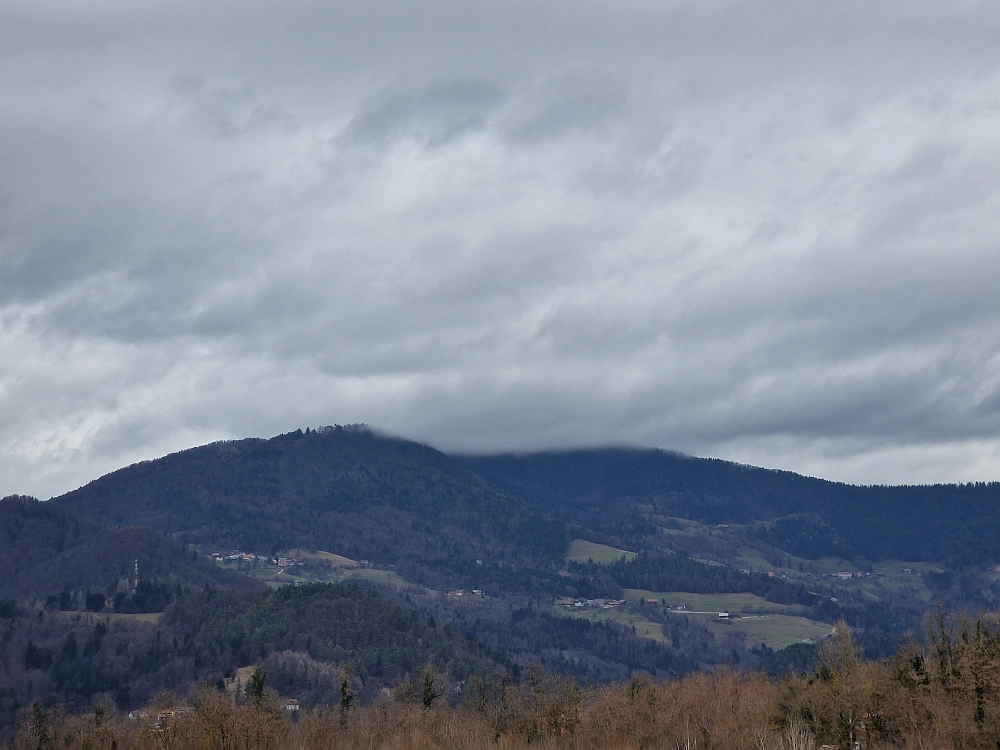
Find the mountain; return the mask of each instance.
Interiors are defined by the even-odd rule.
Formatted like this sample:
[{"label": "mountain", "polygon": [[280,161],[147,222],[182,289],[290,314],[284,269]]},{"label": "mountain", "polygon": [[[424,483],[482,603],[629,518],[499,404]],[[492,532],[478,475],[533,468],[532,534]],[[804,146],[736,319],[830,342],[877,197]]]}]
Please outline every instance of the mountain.
[{"label": "mountain", "polygon": [[[447,620],[465,616],[457,598],[439,601],[433,591],[485,589],[500,607],[489,616],[496,620],[531,601],[550,607],[555,599],[620,599],[625,589],[638,591],[669,580],[671,590],[710,594],[752,593],[767,602],[811,607],[809,616],[829,623],[841,617],[861,626],[899,634],[938,590],[961,589],[963,603],[984,600],[976,591],[977,580],[961,577],[912,579],[925,587],[909,591],[910,581],[867,586],[866,592],[833,590],[822,570],[791,563],[789,552],[807,559],[829,556],[937,560],[943,544],[932,536],[936,526],[963,523],[940,512],[912,515],[925,488],[864,488],[662,451],[620,449],[487,457],[448,456],[429,447],[359,428],[333,428],[206,445],[119,470],[50,502],[103,521],[147,526],[203,548],[234,548],[272,555],[281,550],[314,549],[395,569],[392,574],[426,588],[413,602]],[[613,556],[591,568],[566,561],[573,538],[600,544]],[[613,549],[653,552],[663,574],[639,573],[646,557],[616,569],[605,564],[620,554]],[[959,493],[995,493],[995,486],[940,488],[943,508],[950,509]],[[895,513],[910,513],[922,533],[908,536],[906,523],[887,530]],[[870,519],[882,536],[855,533],[858,519]],[[296,580],[293,574],[256,571],[276,582]],[[996,523],[986,510],[966,515],[977,522]],[[688,552],[693,559],[676,564],[664,553]],[[692,519],[695,530],[678,533],[678,519]],[[317,569],[305,579],[340,580]],[[821,606],[810,593],[828,590]],[[762,558],[775,561],[760,574]],[[702,661],[710,663],[719,656],[708,651]],[[725,575],[710,566],[721,564],[730,568]]]},{"label": "mountain", "polygon": [[333,427],[319,430],[206,445],[118,470],[52,502],[108,523],[146,526],[203,547],[238,548],[272,555],[280,549],[309,547],[402,567],[409,579],[433,586],[470,579],[479,559],[550,573],[559,564],[573,535],[638,549],[662,547],[661,529],[679,517],[707,525],[740,524],[750,527],[759,543],[808,559],[824,557],[920,560],[963,566],[1000,562],[1000,483],[921,486],[854,486],[778,471],[648,449],[605,449],[494,456],[451,456],[410,441],[383,436],[363,428]]},{"label": "mountain", "polygon": [[0,501],[0,597],[15,598],[31,594],[38,596],[93,590],[113,594],[119,579],[132,577],[135,559],[139,559],[141,578],[186,586],[244,589],[260,588],[259,584],[245,577],[225,570],[176,540],[150,529],[133,527],[115,528],[75,513],[63,506],[26,497],[11,496]]},{"label": "mountain", "polygon": [[552,568],[562,562],[569,540],[562,522],[536,511],[522,498],[498,490],[439,451],[410,441],[385,437],[363,428],[330,427],[320,431],[294,432],[267,440],[251,439],[206,445],[119,470],[50,502],[105,522],[145,526],[172,535],[185,542],[215,548],[235,548],[272,555],[283,549],[308,547],[397,566],[410,580],[434,586],[478,570],[477,560],[523,568]]},{"label": "mountain", "polygon": [[454,456],[456,461],[500,490],[526,498],[535,509],[641,546],[656,530],[656,517],[678,517],[710,524],[776,522],[762,538],[776,547],[810,559],[834,555],[849,559],[859,555],[869,560],[931,560],[957,566],[1000,562],[1000,483],[916,486],[855,486],[714,459],[695,458],[661,450],[623,448],[490,456]]},{"label": "mountain", "polygon": [[[235,669],[262,662],[289,692],[320,703],[329,701],[337,665],[349,664],[367,694],[430,661],[459,683],[480,670],[508,670],[515,677],[533,661],[588,682],[627,678],[636,670],[664,676],[707,667],[800,663],[838,620],[849,623],[869,657],[890,654],[937,596],[970,608],[1000,603],[1000,584],[987,564],[1000,558],[1000,484],[915,487],[861,487],[658,450],[614,449],[489,456],[450,456],[432,448],[355,426],[209,444],[121,469],[47,503],[16,497],[0,502],[0,618],[16,619],[19,639],[0,647],[0,673],[21,706],[32,696],[114,694],[120,706],[132,705],[157,690],[228,678]],[[290,566],[246,556],[219,566],[184,544],[206,551],[223,549],[299,558]],[[92,587],[95,608],[115,597],[111,629],[99,637],[90,607]],[[368,592],[307,582],[353,579],[386,588],[373,599]],[[297,583],[272,594],[231,590],[263,584]],[[137,555],[143,579],[138,587],[123,584]],[[789,644],[799,647],[795,660],[771,653]],[[165,611],[153,627],[147,613]]]}]

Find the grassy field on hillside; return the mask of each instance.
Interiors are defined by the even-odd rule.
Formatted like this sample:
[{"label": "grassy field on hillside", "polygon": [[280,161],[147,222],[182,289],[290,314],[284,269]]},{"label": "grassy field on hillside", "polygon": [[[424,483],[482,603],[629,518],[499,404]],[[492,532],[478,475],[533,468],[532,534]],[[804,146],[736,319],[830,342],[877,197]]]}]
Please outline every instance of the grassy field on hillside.
[{"label": "grassy field on hillside", "polygon": [[558,614],[564,616],[585,618],[595,622],[612,622],[630,627],[634,626],[636,635],[662,643],[669,643],[669,639],[663,635],[661,624],[646,619],[639,615],[614,608],[608,609],[573,608],[562,606],[555,606],[554,611]]},{"label": "grassy field on hillside", "polygon": [[796,643],[817,641],[832,633],[832,626],[800,617],[775,614],[773,615],[753,615],[727,620],[709,616],[705,617],[705,626],[716,635],[724,635],[734,631],[746,633],[749,643],[753,644],[763,642],[769,647],[777,650]]},{"label": "grassy field on hillside", "polygon": [[393,571],[385,568],[361,567],[359,562],[333,553],[322,551],[290,550],[279,555],[283,557],[295,558],[305,563],[305,566],[294,566],[283,569],[272,566],[262,567],[248,572],[248,575],[263,581],[272,588],[296,583],[317,582],[335,583],[357,581],[379,584],[398,589],[411,588],[414,584],[410,583]]},{"label": "grassy field on hillside", "polygon": [[64,612],[56,611],[50,616],[70,618],[80,617],[82,622],[90,624],[96,624],[100,622],[114,623],[119,622],[137,622],[153,624],[157,623],[161,617],[163,613],[124,613],[102,612],[98,613],[88,612]]},{"label": "grassy field on hillside", "polygon": [[589,559],[598,564],[614,562],[624,555],[628,561],[636,557],[636,553],[576,538],[570,545],[567,555],[567,559],[574,562],[586,563]]},{"label": "grassy field on hillside", "polygon": [[356,580],[382,584],[399,589],[413,587],[416,585],[407,581],[392,570],[378,569],[358,569],[354,570],[344,570],[341,580],[345,581]]},{"label": "grassy field on hillside", "polygon": [[[686,615],[702,622],[714,636],[722,637],[737,631],[745,633],[749,644],[764,643],[771,648],[780,649],[795,643],[817,641],[831,634],[832,626],[802,617],[780,614],[752,615],[725,620],[718,618],[717,612],[699,615],[690,613]],[[664,637],[661,624],[645,618],[640,614],[616,608],[608,609],[573,608],[555,605],[554,610],[562,616],[580,617],[596,621],[608,621],[629,627],[635,627],[635,635],[668,644],[669,639]]]},{"label": "grassy field on hillside", "polygon": [[683,605],[690,611],[706,611],[711,613],[726,612],[762,612],[786,613],[800,608],[769,602],[761,597],[751,593],[707,594],[699,594],[680,592],[658,592],[635,589],[624,589],[624,597],[630,602],[636,602],[640,599],[655,599],[660,602],[666,601],[668,608]]},{"label": "grassy field on hillside", "polygon": [[813,561],[807,561],[804,567],[822,577],[822,580],[847,589],[864,591],[879,599],[887,591],[895,593],[907,590],[926,604],[932,602],[933,594],[925,583],[923,576],[929,573],[941,572],[941,567],[937,563],[890,560],[873,563],[871,569],[875,575],[843,580],[828,577],[840,571],[856,572],[859,568],[854,563],[838,558],[821,558]]},{"label": "grassy field on hillside", "polygon": [[[830,634],[832,629],[830,625],[795,615],[801,608],[789,605],[775,604],[751,593],[715,594],[696,594],[680,592],[655,592],[628,588],[624,593],[630,603],[641,599],[654,599],[671,607],[682,605],[687,607],[683,614],[696,618],[703,622],[714,635],[723,636],[734,631],[745,632],[750,643],[763,642],[772,648],[779,649],[794,643],[817,640]],[[717,617],[720,612],[735,614],[746,613],[741,617],[725,619]]]},{"label": "grassy field on hillside", "polygon": [[344,556],[320,550],[313,551],[298,549],[294,549],[280,555],[308,562],[320,562],[327,563],[335,567],[354,568],[360,567],[358,561],[353,560]]}]

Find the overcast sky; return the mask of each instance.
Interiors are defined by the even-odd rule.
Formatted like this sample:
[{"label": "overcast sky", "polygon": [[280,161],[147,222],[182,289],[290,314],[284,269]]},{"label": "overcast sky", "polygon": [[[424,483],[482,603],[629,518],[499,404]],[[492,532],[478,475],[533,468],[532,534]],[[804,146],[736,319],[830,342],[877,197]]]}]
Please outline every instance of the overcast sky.
[{"label": "overcast sky", "polygon": [[7,0],[0,7],[0,494],[56,495],[131,462],[218,439],[271,435],[308,426],[362,422],[451,451],[475,452],[616,444],[656,446],[858,483],[1000,480],[1000,4],[971,2],[568,0],[147,1]]}]

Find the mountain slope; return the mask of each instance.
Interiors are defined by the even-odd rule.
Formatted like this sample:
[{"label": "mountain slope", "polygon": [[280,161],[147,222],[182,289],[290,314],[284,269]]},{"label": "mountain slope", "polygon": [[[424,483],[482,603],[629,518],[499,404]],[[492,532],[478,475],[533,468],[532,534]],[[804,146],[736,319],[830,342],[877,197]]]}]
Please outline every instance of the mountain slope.
[{"label": "mountain slope", "polygon": [[313,432],[298,431],[267,440],[251,439],[203,446],[117,471],[51,502],[108,522],[142,525],[175,535],[185,542],[218,547],[234,547],[270,554],[293,547],[309,547],[405,567],[411,577],[420,582],[439,583],[441,570],[458,575],[476,568],[477,558],[525,567],[558,565],[568,544],[563,524],[533,511],[523,499],[500,491],[438,451],[412,442],[380,436],[364,429],[336,427]]},{"label": "mountain slope", "polygon": [[108,590],[119,578],[131,576],[135,559],[139,559],[141,577],[201,587],[252,589],[259,587],[257,583],[243,576],[226,571],[173,539],[149,529],[129,527],[113,528],[54,504],[23,497],[11,497],[0,500],[0,597],[17,597],[31,594],[42,596],[63,591]]},{"label": "mountain slope", "polygon": [[250,439],[203,446],[119,470],[52,501],[103,521],[147,526],[195,544],[246,549],[269,554],[292,547],[311,547],[404,567],[409,578],[430,585],[462,581],[474,571],[477,558],[548,571],[561,562],[568,540],[565,522],[618,539],[638,549],[650,546],[663,517],[681,517],[705,523],[769,524],[758,531],[761,541],[803,557],[839,556],[846,558],[929,560],[957,566],[1000,562],[1000,484],[858,487],[779,471],[649,449],[606,449],[495,456],[449,456],[417,443],[381,436],[365,429],[336,427],[314,432],[298,431],[267,440]]},{"label": "mountain slope", "polygon": [[683,517],[710,524],[784,520],[772,529],[768,540],[776,546],[805,557],[862,555],[869,559],[931,560],[960,565],[1000,561],[1000,483],[921,486],[854,486],[713,459],[700,459],[660,450],[638,449],[600,449],[519,455],[455,456],[456,461],[501,489],[528,498],[537,509],[626,540],[640,540],[653,531],[649,516]]}]

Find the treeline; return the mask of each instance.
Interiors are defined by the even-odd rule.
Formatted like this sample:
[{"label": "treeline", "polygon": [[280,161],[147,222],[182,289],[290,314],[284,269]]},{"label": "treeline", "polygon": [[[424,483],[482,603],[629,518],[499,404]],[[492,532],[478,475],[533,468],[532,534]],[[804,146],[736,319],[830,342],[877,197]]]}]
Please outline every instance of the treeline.
[{"label": "treeline", "polygon": [[170,583],[141,578],[132,590],[128,589],[116,591],[111,598],[102,589],[72,592],[64,591],[50,595],[45,600],[46,608],[67,612],[83,611],[94,613],[112,611],[118,614],[137,614],[162,612],[185,591],[179,582]]},{"label": "treeline", "polygon": [[182,748],[359,750],[372,748],[469,750],[487,747],[521,748],[540,744],[547,747],[588,750],[609,748],[698,748],[702,750],[810,750],[823,745],[871,750],[934,748],[938,750],[994,750],[1000,743],[1000,634],[994,614],[973,620],[937,612],[929,624],[927,645],[909,644],[883,662],[864,662],[846,624],[820,650],[812,671],[776,682],[761,673],[715,672],[659,682],[641,673],[624,682],[582,690],[572,678],[547,674],[535,664],[516,682],[505,675],[469,678],[469,689],[454,700],[450,680],[429,666],[413,679],[402,680],[372,704],[359,706],[349,678],[339,677],[339,700],[313,711],[285,712],[276,694],[265,686],[266,675],[258,670],[248,693],[228,694],[206,687],[187,695],[162,695],[135,720],[125,719],[100,700],[89,712],[70,715],[35,704],[21,711],[13,744],[19,750],[56,747],[72,750]]}]

